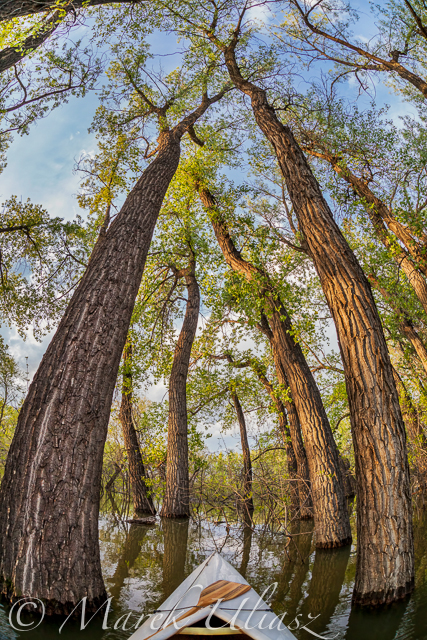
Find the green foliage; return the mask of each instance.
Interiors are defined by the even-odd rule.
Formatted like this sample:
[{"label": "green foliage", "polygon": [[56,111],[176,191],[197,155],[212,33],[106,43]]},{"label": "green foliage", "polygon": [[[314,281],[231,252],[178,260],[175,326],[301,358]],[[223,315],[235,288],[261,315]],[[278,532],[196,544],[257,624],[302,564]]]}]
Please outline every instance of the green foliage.
[{"label": "green foliage", "polygon": [[70,223],[58,218],[50,218],[46,210],[28,201],[24,203],[13,197],[3,205],[0,215],[0,314],[4,322],[15,325],[23,336],[26,329],[31,325],[36,337],[51,329],[62,315],[74,286],[80,277],[86,265],[87,257],[84,229],[80,220]]}]

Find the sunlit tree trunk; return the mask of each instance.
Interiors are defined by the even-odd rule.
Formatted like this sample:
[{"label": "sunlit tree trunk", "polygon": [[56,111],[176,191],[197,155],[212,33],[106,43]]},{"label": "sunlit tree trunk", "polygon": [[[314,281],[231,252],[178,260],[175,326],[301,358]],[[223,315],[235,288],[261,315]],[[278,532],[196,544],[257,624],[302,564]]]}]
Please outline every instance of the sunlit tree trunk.
[{"label": "sunlit tree trunk", "polygon": [[6,464],[0,491],[0,573],[3,594],[11,600],[24,597],[36,597],[44,602],[47,614],[68,614],[83,597],[87,597],[87,611],[96,610],[106,597],[100,562],[98,522],[103,454],[114,387],[134,305],[151,239],[166,191],[179,163],[181,137],[213,102],[221,98],[221,93],[211,98],[204,95],[200,106],[172,129],[164,131],[159,135],[157,155],[138,180],[104,237],[95,247],[88,265],[35,375],[21,410]]},{"label": "sunlit tree trunk", "polygon": [[193,260],[189,267],[181,272],[177,272],[177,277],[184,277],[188,292],[185,316],[177,344],[175,350],[169,384],[169,411],[166,476],[166,490],[160,516],[175,518],[190,517],[189,473],[188,464],[188,423],[186,389],[188,371],[192,347],[196,333],[199,315],[200,299],[200,291],[195,275],[195,264]]},{"label": "sunlit tree trunk", "polygon": [[135,513],[139,515],[155,515],[156,511],[153,502],[146,484],[146,475],[138,439],[133,420],[132,409],[133,396],[132,371],[132,344],[127,341],[123,354],[123,363],[124,367],[122,395],[120,410],[119,415],[127,454],[133,503]]},{"label": "sunlit tree trunk", "polygon": [[272,290],[268,275],[243,258],[233,242],[212,193],[204,186],[198,184],[198,191],[203,204],[209,210],[214,231],[226,261],[232,269],[241,274],[250,282],[255,276],[261,276],[265,282],[265,288],[260,294],[270,314],[268,321],[270,325],[271,339],[278,378],[281,384],[289,385],[301,425],[307,454],[313,501],[316,532],[316,545],[320,548],[331,548],[345,545],[351,543],[351,533],[337,448],[318,388],[299,343],[294,340],[294,330],[289,316],[276,291]]},{"label": "sunlit tree trunk", "polygon": [[235,58],[235,49],[239,36],[237,32],[230,45],[224,50],[226,63],[230,76],[237,88],[250,97],[256,123],[274,148],[297,217],[303,241],[316,269],[336,326],[345,375],[350,408],[357,481],[357,567],[353,601],[362,604],[380,604],[394,601],[412,591],[414,584],[414,558],[411,499],[405,431],[386,343],[369,283],[335,221],[304,155],[296,142],[290,129],[282,124],[267,99],[266,92],[243,78]]}]

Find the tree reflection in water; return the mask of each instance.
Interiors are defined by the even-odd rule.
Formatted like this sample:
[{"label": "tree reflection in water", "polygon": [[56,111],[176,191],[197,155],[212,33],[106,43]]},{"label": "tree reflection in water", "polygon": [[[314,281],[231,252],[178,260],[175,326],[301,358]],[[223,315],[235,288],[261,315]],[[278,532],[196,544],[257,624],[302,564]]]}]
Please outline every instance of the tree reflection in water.
[{"label": "tree reflection in water", "polygon": [[[78,629],[79,620],[67,624],[60,637],[69,640],[77,638],[96,640],[127,640],[132,633],[131,629],[114,628],[114,622],[131,610],[133,623],[143,614],[152,613],[192,570],[216,549],[237,569],[260,594],[272,583],[277,582],[277,587],[271,600],[271,608],[292,628],[297,640],[309,640],[319,636],[339,640],[425,640],[427,636],[427,514],[421,509],[415,516],[416,568],[416,590],[408,600],[379,611],[351,610],[351,599],[355,570],[355,555],[349,547],[333,551],[314,551],[313,521],[294,522],[290,526],[290,538],[266,528],[241,523],[228,526],[205,521],[177,521],[165,518],[153,526],[130,525],[109,513],[100,521],[100,539],[104,576],[109,594],[113,596],[113,610],[108,620],[110,629],[102,630],[102,615],[92,621],[84,632]],[[51,621],[26,634],[13,632],[8,625],[8,611],[0,606],[0,638],[12,639],[49,640],[57,639],[59,624]],[[316,619],[309,623],[309,614]],[[299,622],[299,629],[295,624],[295,617]]]}]

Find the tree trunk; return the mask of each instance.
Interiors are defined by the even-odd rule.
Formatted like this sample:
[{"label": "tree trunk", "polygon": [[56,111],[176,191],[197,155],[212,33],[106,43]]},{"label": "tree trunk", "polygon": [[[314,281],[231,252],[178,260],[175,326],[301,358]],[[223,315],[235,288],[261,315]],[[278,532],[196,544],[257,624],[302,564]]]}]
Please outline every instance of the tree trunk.
[{"label": "tree trunk", "polygon": [[356,494],[356,479],[352,474],[350,468],[350,463],[347,459],[340,455],[340,461],[342,473],[344,481],[345,494],[346,498],[353,498]]},{"label": "tree trunk", "polygon": [[124,364],[122,395],[120,411],[119,415],[127,454],[132,495],[134,510],[137,515],[155,515],[156,511],[150,494],[145,481],[146,475],[138,439],[133,420],[132,411],[132,373],[131,369],[132,351],[132,344],[128,342],[125,347],[123,354]]},{"label": "tree trunk", "polygon": [[214,197],[206,188],[199,185],[198,190],[203,204],[211,213],[211,221],[217,238],[226,261],[232,269],[241,274],[250,282],[254,276],[262,276],[266,286],[260,294],[270,312],[272,342],[278,378],[281,384],[289,384],[304,436],[312,490],[316,530],[316,545],[320,548],[331,548],[351,544],[351,533],[342,480],[338,452],[318,388],[299,344],[293,338],[294,332],[291,321],[277,293],[273,291],[267,274],[244,259],[234,245],[227,228],[217,208]]},{"label": "tree trunk", "polygon": [[192,260],[190,267],[182,272],[177,272],[178,278],[181,274],[185,278],[188,294],[185,316],[179,338],[175,350],[169,385],[169,410],[166,479],[166,490],[161,512],[161,517],[181,518],[190,516],[189,478],[188,461],[188,436],[186,388],[188,371],[192,347],[196,333],[199,315],[200,299],[200,291],[195,275],[195,264]]},{"label": "tree trunk", "polygon": [[243,459],[243,471],[244,475],[243,488],[243,497],[241,506],[244,513],[253,514],[254,508],[252,493],[252,482],[253,478],[251,458],[244,413],[236,391],[231,388],[231,395],[238,419]]},{"label": "tree trunk", "polygon": [[388,352],[380,320],[368,281],[335,221],[304,155],[295,140],[290,129],[282,124],[267,99],[265,91],[244,80],[237,65],[234,53],[235,41],[225,51],[226,63],[232,80],[240,90],[250,96],[254,115],[258,125],[274,148],[299,224],[299,228],[315,266],[337,329],[340,350],[344,366],[350,409],[357,478],[357,567],[353,601],[362,604],[381,604],[391,602],[411,592],[414,585],[414,559],[411,500],[405,432]]},{"label": "tree trunk", "polygon": [[31,385],[20,413],[13,441],[9,451],[0,492],[0,572],[3,594],[12,600],[31,596],[43,599],[47,614],[68,614],[85,595],[88,610],[96,610],[106,597],[99,555],[98,520],[103,453],[116,377],[149,246],[164,196],[179,163],[181,137],[210,106],[222,97],[222,92],[211,98],[204,96],[200,105],[171,130],[163,130],[160,136],[157,156],[143,173],[102,240],[97,242],[85,273],[45,354]]}]

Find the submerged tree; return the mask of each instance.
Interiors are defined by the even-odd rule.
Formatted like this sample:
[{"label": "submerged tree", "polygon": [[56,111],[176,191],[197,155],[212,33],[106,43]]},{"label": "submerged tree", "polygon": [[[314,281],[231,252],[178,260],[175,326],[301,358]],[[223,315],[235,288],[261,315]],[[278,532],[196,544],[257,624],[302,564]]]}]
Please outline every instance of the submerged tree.
[{"label": "submerged tree", "polygon": [[146,479],[146,474],[134,421],[133,410],[132,347],[132,342],[128,340],[123,353],[123,375],[122,396],[119,414],[127,455],[133,502],[134,510],[137,515],[144,514],[154,515],[156,512]]},{"label": "submerged tree", "polygon": [[[213,195],[206,186],[199,184],[199,193],[204,206],[209,210],[215,234],[228,264],[248,281],[260,280],[260,296],[270,319],[263,313],[259,326],[267,335],[271,342],[279,382],[286,388],[290,388],[296,412],[291,405],[289,413],[291,436],[294,442],[294,451],[300,451],[298,431],[301,428],[304,436],[311,482],[316,525],[316,546],[327,548],[349,544],[352,539],[346,506],[338,453],[319,391],[299,344],[293,338],[294,330],[289,316],[278,293],[271,284],[267,273],[241,256],[230,235],[224,218]],[[301,476],[306,473],[301,469]]]},{"label": "submerged tree", "polygon": [[[179,163],[181,138],[208,109],[224,95],[224,88],[209,98],[207,91],[207,77],[204,69],[196,69],[204,84],[203,96],[197,107],[193,95],[183,104],[181,95],[194,86],[194,76],[185,82],[183,77],[170,79],[170,98],[161,106],[156,106],[154,92],[141,78],[144,55],[138,56],[133,42],[125,64],[117,63],[112,78],[127,90],[123,95],[132,114],[132,122],[140,125],[153,115],[157,116],[160,131],[155,156],[128,195],[120,211],[94,249],[87,268],[34,378],[20,414],[14,438],[10,449],[0,493],[1,534],[0,553],[0,570],[5,595],[12,599],[17,595],[42,597],[48,613],[68,613],[86,595],[89,610],[97,609],[106,596],[100,565],[98,533],[98,516],[103,447],[107,431],[110,407],[120,361],[150,242],[165,193]],[[117,131],[114,117],[111,132]],[[179,108],[174,106],[179,95]],[[125,122],[128,113],[122,112]]]},{"label": "submerged tree", "polygon": [[174,276],[176,280],[184,278],[187,290],[187,299],[185,315],[180,333],[175,349],[169,383],[169,414],[167,460],[166,491],[161,513],[162,517],[190,517],[190,507],[188,461],[187,420],[187,394],[186,390],[188,370],[192,348],[198,324],[200,304],[200,292],[195,273],[195,262],[196,258],[190,245],[191,258],[188,267],[179,270],[173,265]]}]

